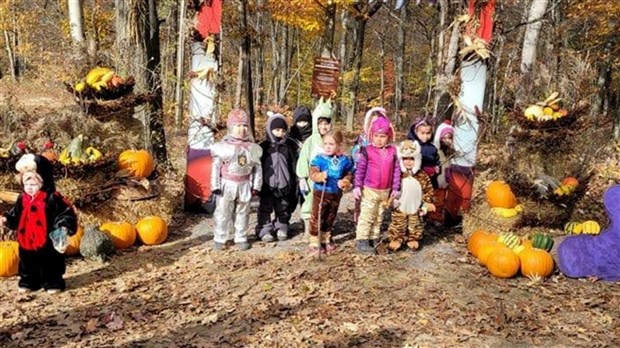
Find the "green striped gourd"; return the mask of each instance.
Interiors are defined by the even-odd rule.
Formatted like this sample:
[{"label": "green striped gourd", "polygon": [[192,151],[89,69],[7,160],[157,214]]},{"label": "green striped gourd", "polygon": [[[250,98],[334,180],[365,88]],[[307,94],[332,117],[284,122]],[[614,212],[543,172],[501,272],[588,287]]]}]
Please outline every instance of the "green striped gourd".
[{"label": "green striped gourd", "polygon": [[504,244],[510,248],[513,249],[517,246],[521,244],[521,241],[519,237],[513,233],[501,233],[498,239],[499,242]]},{"label": "green striped gourd", "polygon": [[568,222],[564,227],[564,231],[568,234],[581,234],[582,232],[582,224],[577,222]]},{"label": "green striped gourd", "polygon": [[554,244],[553,238],[547,234],[539,233],[535,233],[532,239],[532,247],[544,250],[549,251],[551,250]]}]

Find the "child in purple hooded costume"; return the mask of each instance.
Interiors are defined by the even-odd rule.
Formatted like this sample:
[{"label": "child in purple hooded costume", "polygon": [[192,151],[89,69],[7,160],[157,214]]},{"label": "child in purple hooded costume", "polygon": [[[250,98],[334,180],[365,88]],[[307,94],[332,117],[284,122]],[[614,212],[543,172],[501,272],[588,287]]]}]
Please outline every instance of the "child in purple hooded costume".
[{"label": "child in purple hooded costume", "polygon": [[571,278],[588,277],[594,277],[609,281],[620,281],[620,258],[618,255],[620,251],[620,185],[614,185],[605,192],[603,199],[607,212],[611,220],[611,225],[599,235],[579,235],[567,237],[558,247],[558,252],[557,261],[558,267],[562,273]]},{"label": "child in purple hooded costume", "polygon": [[390,205],[388,201],[399,198],[400,178],[400,173],[396,147],[390,143],[393,138],[393,131],[390,121],[384,117],[380,117],[372,123],[369,134],[370,142],[368,146],[362,148],[355,173],[354,190],[354,196],[357,200],[361,199],[361,209],[356,230],[356,249],[360,252],[366,254],[375,254],[375,248],[379,241],[384,209]]}]

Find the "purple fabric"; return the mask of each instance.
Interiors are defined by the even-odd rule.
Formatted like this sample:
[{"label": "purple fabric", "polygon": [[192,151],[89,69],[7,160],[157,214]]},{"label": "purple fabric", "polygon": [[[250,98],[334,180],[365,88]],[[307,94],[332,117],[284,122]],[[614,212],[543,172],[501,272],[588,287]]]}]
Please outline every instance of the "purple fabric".
[{"label": "purple fabric", "polygon": [[200,149],[188,148],[187,153],[187,161],[189,162],[194,160],[198,158],[207,157],[211,157],[210,150],[206,149]]},{"label": "purple fabric", "polygon": [[605,192],[603,199],[607,212],[611,220],[611,226],[598,235],[579,235],[567,237],[558,247],[557,265],[561,272],[567,276],[573,278],[588,277],[594,277],[609,281],[616,281],[620,280],[620,232],[620,185],[614,185]]},{"label": "purple fabric", "polygon": [[400,187],[400,176],[399,163],[396,156],[396,149],[392,144],[380,149],[372,145],[369,145],[362,149],[365,152],[359,156],[355,174],[354,187],[367,187],[380,190],[390,189],[394,192],[399,191]]}]

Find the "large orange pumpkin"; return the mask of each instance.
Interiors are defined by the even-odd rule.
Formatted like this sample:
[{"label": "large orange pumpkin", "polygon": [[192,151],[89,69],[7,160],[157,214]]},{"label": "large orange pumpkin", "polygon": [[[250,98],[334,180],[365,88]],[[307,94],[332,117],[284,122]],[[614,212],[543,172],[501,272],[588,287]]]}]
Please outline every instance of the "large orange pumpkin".
[{"label": "large orange pumpkin", "polygon": [[151,175],[155,167],[153,159],[150,153],[144,150],[124,150],[119,156],[117,162],[117,166],[119,170],[126,170],[132,175],[141,178],[145,178]]},{"label": "large orange pumpkin", "polygon": [[554,261],[551,255],[545,250],[534,248],[529,248],[520,252],[519,256],[521,264],[521,273],[525,276],[533,276],[548,277],[553,273],[554,267]]},{"label": "large orange pumpkin", "polygon": [[18,274],[19,256],[18,247],[18,243],[13,241],[0,241],[0,277],[10,277]]},{"label": "large orange pumpkin", "polygon": [[488,204],[492,207],[508,208],[509,209],[514,208],[517,204],[516,198],[509,185],[502,181],[493,181],[487,188],[486,193],[486,197]]},{"label": "large orange pumpkin", "polygon": [[503,247],[507,247],[506,245],[497,241],[492,241],[486,244],[485,244],[480,247],[478,255],[478,259],[481,265],[487,265],[487,262],[489,257],[491,253],[495,251],[495,249]]},{"label": "large orange pumpkin", "polygon": [[497,240],[497,235],[488,233],[482,230],[476,230],[469,238],[467,247],[474,257],[478,257],[480,248],[484,245]]},{"label": "large orange pumpkin", "polygon": [[503,247],[497,247],[488,257],[486,265],[491,274],[500,278],[510,278],[516,275],[520,268],[520,260],[516,253],[511,249],[505,246]]},{"label": "large orange pumpkin", "polygon": [[109,236],[113,243],[116,249],[125,249],[131,246],[135,243],[136,237],[137,235],[135,227],[131,224],[127,222],[109,222],[100,226],[100,230],[104,232]]},{"label": "large orange pumpkin", "polygon": [[168,228],[166,223],[161,217],[155,216],[149,216],[142,219],[136,224],[136,228],[139,239],[146,245],[155,245],[163,243],[166,239],[168,234]]},{"label": "large orange pumpkin", "polygon": [[65,251],[65,255],[71,256],[78,255],[79,253],[81,240],[84,234],[84,231],[82,226],[78,226],[78,229],[74,235],[69,237],[67,249]]}]

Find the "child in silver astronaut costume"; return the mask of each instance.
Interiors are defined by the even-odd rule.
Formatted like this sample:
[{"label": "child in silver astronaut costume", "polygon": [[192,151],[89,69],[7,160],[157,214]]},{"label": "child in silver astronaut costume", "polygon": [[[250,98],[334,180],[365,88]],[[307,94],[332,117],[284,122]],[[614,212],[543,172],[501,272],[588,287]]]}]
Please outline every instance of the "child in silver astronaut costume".
[{"label": "child in silver astronaut costume", "polygon": [[254,143],[250,135],[248,115],[242,110],[236,109],[229,113],[227,122],[228,132],[224,139],[211,147],[211,153],[213,157],[211,183],[212,193],[219,196],[214,214],[215,225],[214,238],[214,249],[219,250],[223,249],[230,236],[231,227],[234,227],[234,241],[241,250],[247,250],[250,246],[248,242],[247,235],[251,198],[258,193],[262,185],[262,175],[261,160],[262,150],[260,146]]}]

